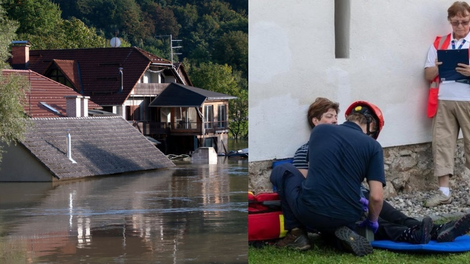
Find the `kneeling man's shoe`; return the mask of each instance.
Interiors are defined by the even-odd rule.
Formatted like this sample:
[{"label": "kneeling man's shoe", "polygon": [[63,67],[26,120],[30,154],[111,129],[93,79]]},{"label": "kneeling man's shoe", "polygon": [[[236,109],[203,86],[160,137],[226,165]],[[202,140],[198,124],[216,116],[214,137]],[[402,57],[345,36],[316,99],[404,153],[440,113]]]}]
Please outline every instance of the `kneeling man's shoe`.
[{"label": "kneeling man's shoe", "polygon": [[307,232],[299,228],[295,228],[293,229],[287,233],[286,237],[276,243],[275,246],[279,248],[283,248],[284,247],[293,249],[298,250],[307,250],[311,248],[311,246],[308,239]]},{"label": "kneeling man's shoe", "polygon": [[338,228],[335,232],[335,236],[340,240],[342,244],[346,249],[352,253],[357,256],[364,256],[373,252],[373,248],[370,243],[365,237],[361,236],[349,228],[345,226]]}]

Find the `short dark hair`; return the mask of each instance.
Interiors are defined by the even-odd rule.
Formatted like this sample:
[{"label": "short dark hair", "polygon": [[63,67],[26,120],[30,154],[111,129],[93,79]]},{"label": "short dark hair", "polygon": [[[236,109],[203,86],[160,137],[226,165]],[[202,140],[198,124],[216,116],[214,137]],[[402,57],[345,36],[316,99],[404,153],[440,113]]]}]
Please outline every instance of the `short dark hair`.
[{"label": "short dark hair", "polygon": [[313,118],[316,118],[320,120],[323,114],[327,112],[330,109],[334,109],[338,114],[339,112],[339,103],[335,102],[323,97],[317,97],[313,103],[309,106],[307,117],[308,118],[308,122],[311,128],[314,128],[315,126],[312,121]]}]

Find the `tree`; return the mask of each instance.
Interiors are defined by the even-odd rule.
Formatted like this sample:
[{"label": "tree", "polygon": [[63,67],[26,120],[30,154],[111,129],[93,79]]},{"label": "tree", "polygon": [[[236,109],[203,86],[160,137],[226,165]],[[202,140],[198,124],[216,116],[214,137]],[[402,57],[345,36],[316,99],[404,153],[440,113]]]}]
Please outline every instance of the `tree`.
[{"label": "tree", "polygon": [[23,138],[23,134],[26,130],[27,123],[22,104],[25,97],[25,93],[28,88],[27,81],[18,74],[3,75],[3,69],[7,68],[7,64],[5,62],[10,55],[8,51],[9,45],[15,37],[15,32],[18,27],[18,23],[7,19],[4,9],[0,5],[0,34],[3,38],[0,38],[0,117],[0,161],[1,159],[3,150],[2,149],[4,145],[10,145],[11,143],[15,143]]},{"label": "tree", "polygon": [[241,31],[231,31],[227,33],[224,33],[222,37],[214,43],[214,50],[213,57],[218,63],[223,62],[233,66],[234,70],[242,71],[245,78],[247,77],[248,67],[248,35]]},{"label": "tree", "polygon": [[[22,34],[20,38],[30,41],[34,49],[65,49],[88,48],[106,47],[106,39],[97,35],[94,28],[88,28],[80,19],[73,18],[70,20],[63,20],[57,25],[55,30],[51,35],[33,34]],[[130,45],[123,42],[122,46]]]},{"label": "tree", "polygon": [[205,89],[238,97],[237,98],[229,102],[229,113],[230,115],[229,126],[230,135],[236,139],[240,138],[244,138],[248,136],[248,91],[242,85],[244,79],[240,77],[240,72],[233,72],[231,67],[226,64],[221,65],[210,62],[201,64],[197,67],[192,65],[189,69],[189,73],[194,86]]},{"label": "tree", "polygon": [[229,130],[232,137],[236,139],[243,138],[248,138],[248,90],[240,90],[237,99],[230,101],[230,107],[229,117],[230,121]]},{"label": "tree", "polygon": [[6,11],[9,19],[17,20],[20,24],[18,29],[17,34],[32,34],[45,35],[53,33],[56,27],[56,24],[60,22],[61,18],[61,11],[58,5],[53,3],[48,0],[2,0],[3,4],[2,4]]},{"label": "tree", "polygon": [[20,26],[17,31],[18,37],[22,40],[29,40],[33,49],[50,49],[81,48],[104,47],[107,41],[102,37],[98,36],[94,28],[88,28],[81,20],[74,18],[64,21],[61,17],[61,11],[58,5],[54,4],[47,0],[7,0],[2,5],[6,11],[10,19],[19,20]]}]

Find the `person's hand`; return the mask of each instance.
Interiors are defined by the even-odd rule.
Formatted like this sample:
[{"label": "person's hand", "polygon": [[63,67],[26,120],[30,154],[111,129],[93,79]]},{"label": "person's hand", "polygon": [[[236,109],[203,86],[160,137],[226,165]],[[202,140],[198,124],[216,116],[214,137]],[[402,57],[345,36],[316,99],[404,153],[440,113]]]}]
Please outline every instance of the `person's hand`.
[{"label": "person's hand", "polygon": [[379,227],[378,221],[370,221],[369,219],[365,219],[362,223],[359,224],[360,227],[367,227],[369,228],[373,231],[374,235],[377,231]]},{"label": "person's hand", "polygon": [[456,67],[456,71],[461,74],[465,76],[470,76],[470,66],[466,64],[462,63],[457,63],[458,67]]},{"label": "person's hand", "polygon": [[369,203],[368,199],[367,199],[363,197],[361,197],[360,201],[362,205],[364,213],[365,212],[369,211],[368,210]]},{"label": "person's hand", "polygon": [[443,63],[441,62],[439,62],[437,58],[435,60],[435,66],[437,67]]}]

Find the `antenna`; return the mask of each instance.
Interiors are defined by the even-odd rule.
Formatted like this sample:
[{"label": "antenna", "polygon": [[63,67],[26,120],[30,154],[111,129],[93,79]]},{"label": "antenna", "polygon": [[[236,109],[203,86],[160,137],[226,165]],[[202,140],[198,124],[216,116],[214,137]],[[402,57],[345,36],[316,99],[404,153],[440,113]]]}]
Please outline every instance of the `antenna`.
[{"label": "antenna", "polygon": [[172,38],[172,34],[169,35],[158,35],[154,36],[157,38],[166,37],[170,37],[170,51],[171,63],[173,66],[173,55],[180,55],[183,53],[174,53],[173,50],[178,48],[182,48],[182,46],[173,46],[173,42],[178,42],[183,40],[177,40]]},{"label": "antenna", "polygon": [[174,54],[173,49],[182,48],[182,46],[173,46],[173,42],[183,41],[181,40],[174,40],[173,41],[172,36],[170,33],[170,40],[171,56],[171,62],[173,66],[173,55],[180,55],[183,53],[175,53]]}]

